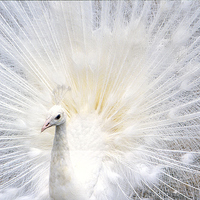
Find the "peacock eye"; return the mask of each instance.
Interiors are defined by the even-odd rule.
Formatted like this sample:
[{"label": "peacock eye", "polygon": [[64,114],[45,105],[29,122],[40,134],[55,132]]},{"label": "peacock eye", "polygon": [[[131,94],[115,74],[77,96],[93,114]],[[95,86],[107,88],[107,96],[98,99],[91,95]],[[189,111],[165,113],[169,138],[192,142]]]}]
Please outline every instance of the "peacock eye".
[{"label": "peacock eye", "polygon": [[58,114],[55,119],[57,120],[60,119],[61,115],[59,114]]}]

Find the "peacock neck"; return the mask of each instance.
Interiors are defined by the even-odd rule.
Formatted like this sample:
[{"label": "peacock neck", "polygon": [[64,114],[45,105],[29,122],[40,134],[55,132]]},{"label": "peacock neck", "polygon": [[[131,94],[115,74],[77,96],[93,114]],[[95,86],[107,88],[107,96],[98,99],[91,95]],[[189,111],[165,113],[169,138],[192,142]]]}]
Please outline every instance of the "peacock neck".
[{"label": "peacock neck", "polygon": [[52,151],[51,158],[51,167],[56,166],[60,166],[60,167],[64,166],[68,168],[71,168],[70,160],[69,149],[67,137],[66,126],[66,122],[65,122],[60,125],[56,126],[54,139]]},{"label": "peacock neck", "polygon": [[60,151],[58,152],[66,154],[69,150],[67,137],[66,126],[66,122],[65,122],[61,124],[57,126],[56,125],[55,133],[54,142],[52,152],[55,151]]},{"label": "peacock neck", "polygon": [[56,126],[56,128],[53,147],[52,149],[51,160],[50,172],[49,189],[51,200],[85,200],[89,199],[85,196],[84,192],[81,191],[79,186],[78,186],[74,177],[74,172],[71,163],[69,150],[68,143],[66,128],[66,122],[58,126]]},{"label": "peacock neck", "polygon": [[56,126],[55,134],[52,151],[51,156],[50,174],[49,185],[49,190],[51,198],[51,199],[55,200],[59,199],[60,200],[67,200],[66,196],[67,196],[65,187],[66,189],[71,183],[72,177],[72,170],[70,160],[68,144],[67,138],[66,127],[66,122],[64,122],[64,123],[58,126]]}]

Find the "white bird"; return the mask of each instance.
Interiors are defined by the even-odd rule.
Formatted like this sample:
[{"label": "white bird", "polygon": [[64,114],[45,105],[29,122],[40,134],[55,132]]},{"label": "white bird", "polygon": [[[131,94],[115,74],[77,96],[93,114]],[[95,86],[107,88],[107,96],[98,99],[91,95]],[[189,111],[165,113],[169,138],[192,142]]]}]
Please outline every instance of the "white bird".
[{"label": "white bird", "polygon": [[56,126],[56,128],[53,146],[51,156],[50,174],[49,185],[49,190],[51,199],[56,200],[56,199],[63,200],[68,199],[75,200],[86,199],[86,196],[80,192],[83,189],[78,187],[79,183],[78,182],[77,183],[73,174],[73,168],[71,162],[69,151],[69,147],[67,138],[66,127],[66,115],[64,109],[60,106],[56,105],[51,108],[49,115],[41,131],[43,132],[46,129],[52,126]]},{"label": "white bird", "polygon": [[[199,199],[200,161],[199,157],[200,151],[200,60],[199,56],[200,44],[200,1],[186,1],[50,1],[0,1],[0,153],[0,200],[64,200],[73,199],[80,200],[175,199]],[[44,130],[51,125],[56,125],[56,132],[53,127]],[[48,121],[43,126],[46,116]],[[72,89],[67,92],[68,86]]]}]

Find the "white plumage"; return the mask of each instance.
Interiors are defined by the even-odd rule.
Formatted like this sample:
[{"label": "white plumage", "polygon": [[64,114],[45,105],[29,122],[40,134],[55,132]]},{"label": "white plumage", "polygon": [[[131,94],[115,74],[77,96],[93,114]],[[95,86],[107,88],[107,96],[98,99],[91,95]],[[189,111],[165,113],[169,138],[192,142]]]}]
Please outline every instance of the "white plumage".
[{"label": "white plumage", "polygon": [[85,199],[89,199],[85,190],[83,190],[84,184],[82,186],[78,176],[76,179],[76,173],[74,173],[73,163],[71,161],[68,140],[68,135],[66,129],[66,115],[64,110],[60,105],[55,105],[50,109],[48,117],[42,128],[42,133],[46,129],[52,126],[56,126],[56,129],[54,139],[51,156],[50,172],[49,181],[49,194],[51,199],[54,200],[58,199],[61,200],[69,199],[74,200]]},{"label": "white plumage", "polygon": [[[200,2],[192,1],[68,1],[63,2],[39,1],[0,2],[0,134],[0,200],[49,200],[49,191],[55,200],[65,199],[90,200],[161,199],[198,199],[200,195],[199,183],[200,117],[199,105],[200,101],[199,31],[200,23]],[[56,154],[62,156],[55,156],[53,148],[54,128],[50,128],[41,133],[41,128],[47,115],[47,111],[59,102],[67,116],[66,132],[67,138],[58,140]],[[69,145],[63,156],[61,152],[64,141]],[[68,161],[67,166],[71,166],[69,171],[63,168],[59,172],[59,166],[65,166]],[[63,90],[66,85],[72,88],[63,96]],[[55,158],[56,164],[49,167]],[[57,184],[52,183],[59,176]],[[72,182],[67,182],[72,177]],[[51,149],[53,156],[51,160]]]}]

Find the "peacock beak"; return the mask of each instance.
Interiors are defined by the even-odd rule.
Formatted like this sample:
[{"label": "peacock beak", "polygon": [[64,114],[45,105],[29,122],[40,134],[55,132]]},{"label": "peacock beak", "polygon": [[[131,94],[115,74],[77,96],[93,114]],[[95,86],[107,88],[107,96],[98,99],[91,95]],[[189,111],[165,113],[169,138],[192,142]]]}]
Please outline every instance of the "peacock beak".
[{"label": "peacock beak", "polygon": [[47,119],[44,124],[42,128],[41,127],[41,132],[42,132],[46,129],[52,126],[50,123],[51,119]]}]

